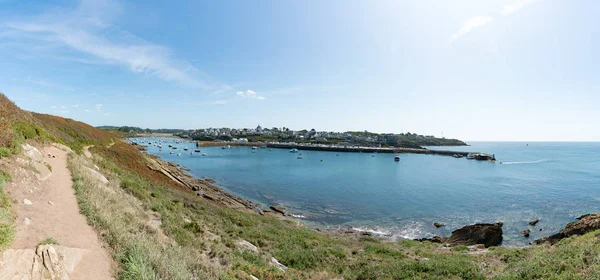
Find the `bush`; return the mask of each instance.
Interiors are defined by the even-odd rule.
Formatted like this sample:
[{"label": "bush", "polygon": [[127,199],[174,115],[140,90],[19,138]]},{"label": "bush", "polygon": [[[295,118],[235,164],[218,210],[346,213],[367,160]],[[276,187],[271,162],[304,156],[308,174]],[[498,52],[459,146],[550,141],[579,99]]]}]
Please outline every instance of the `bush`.
[{"label": "bush", "polygon": [[0,157],[7,157],[11,155],[11,150],[9,148],[5,147],[0,147]]}]

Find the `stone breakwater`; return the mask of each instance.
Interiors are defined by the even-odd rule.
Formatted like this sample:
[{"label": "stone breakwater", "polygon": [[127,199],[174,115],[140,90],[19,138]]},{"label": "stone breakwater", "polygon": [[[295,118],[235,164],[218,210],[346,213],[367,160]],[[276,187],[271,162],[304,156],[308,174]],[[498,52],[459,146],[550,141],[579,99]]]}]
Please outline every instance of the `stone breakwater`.
[{"label": "stone breakwater", "polygon": [[352,146],[342,146],[311,144],[281,143],[239,142],[226,142],[204,141],[196,141],[196,147],[227,146],[265,146],[269,148],[286,149],[310,150],[317,151],[345,152],[366,153],[400,153],[423,154],[449,156],[459,155],[465,158],[470,152],[461,151],[439,150],[431,150],[424,148],[419,149],[417,148],[386,148],[374,147]]},{"label": "stone breakwater", "polygon": [[310,145],[288,144],[280,143],[278,144],[272,143],[265,145],[270,148],[290,149],[307,150],[321,151],[344,152],[351,152],[374,153],[401,153],[424,154],[436,155],[451,156],[455,155],[466,156],[470,153],[469,152],[459,151],[435,150],[410,148],[389,148],[367,147],[359,147],[355,146],[353,147],[345,146],[345,147],[326,145]]}]

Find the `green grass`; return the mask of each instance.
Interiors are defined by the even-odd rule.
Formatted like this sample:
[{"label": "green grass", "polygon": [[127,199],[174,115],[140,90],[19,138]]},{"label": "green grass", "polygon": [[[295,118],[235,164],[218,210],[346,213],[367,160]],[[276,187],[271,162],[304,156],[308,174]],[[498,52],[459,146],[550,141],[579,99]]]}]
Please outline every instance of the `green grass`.
[{"label": "green grass", "polygon": [[59,245],[58,241],[51,237],[46,237],[46,238],[38,243],[38,245]]},{"label": "green grass", "polygon": [[14,219],[14,215],[11,209],[11,204],[8,197],[4,192],[3,188],[3,184],[8,181],[11,181],[12,179],[11,175],[1,170],[0,171],[0,251],[7,248],[11,243],[13,241],[15,232],[13,220]]},{"label": "green grass", "polygon": [[0,147],[0,157],[9,157],[12,153],[10,149],[6,147]]}]

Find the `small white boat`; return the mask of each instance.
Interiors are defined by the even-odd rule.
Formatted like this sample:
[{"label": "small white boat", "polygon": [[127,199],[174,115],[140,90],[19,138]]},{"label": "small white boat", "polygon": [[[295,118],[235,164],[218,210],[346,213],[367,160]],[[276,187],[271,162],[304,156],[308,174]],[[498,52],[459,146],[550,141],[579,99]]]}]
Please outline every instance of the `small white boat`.
[{"label": "small white boat", "polygon": [[181,156],[183,154],[179,153],[178,152],[177,156]]},{"label": "small white boat", "polygon": [[394,157],[394,161],[400,161],[400,156],[399,155],[395,155]]},{"label": "small white boat", "polygon": [[226,148],[228,147],[225,146],[221,147],[221,149],[228,149]]},{"label": "small white boat", "polygon": [[186,147],[182,150],[187,151],[188,151],[188,148]]},{"label": "small white boat", "polygon": [[253,145],[252,150],[255,150],[259,148],[255,146],[254,146]]},{"label": "small white boat", "polygon": [[294,153],[298,153],[298,149],[294,148],[292,149],[288,152]]},{"label": "small white boat", "polygon": [[174,154],[175,153],[171,151],[170,154]]},{"label": "small white boat", "polygon": [[207,156],[207,154],[205,153],[200,154],[203,156]]}]

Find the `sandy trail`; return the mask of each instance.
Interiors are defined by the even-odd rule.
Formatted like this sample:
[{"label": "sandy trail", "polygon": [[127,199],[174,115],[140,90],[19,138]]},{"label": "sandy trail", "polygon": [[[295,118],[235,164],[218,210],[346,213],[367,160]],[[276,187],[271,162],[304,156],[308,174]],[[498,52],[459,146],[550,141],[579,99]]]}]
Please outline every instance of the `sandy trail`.
[{"label": "sandy trail", "polygon": [[[86,217],[79,213],[79,208],[74,192],[71,174],[67,167],[67,152],[61,150],[54,147],[47,147],[42,151],[45,161],[51,166],[52,174],[37,187],[29,188],[23,185],[11,192],[11,196],[19,202],[13,207],[17,214],[17,223],[16,237],[11,249],[35,249],[39,242],[48,237],[52,237],[61,245],[72,248],[83,249],[83,255],[71,274],[69,279],[112,279],[112,261],[109,255],[103,248],[94,229],[87,224]],[[29,200],[31,204],[25,203],[25,199]],[[30,220],[28,225],[23,221]]]}]

